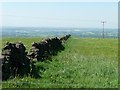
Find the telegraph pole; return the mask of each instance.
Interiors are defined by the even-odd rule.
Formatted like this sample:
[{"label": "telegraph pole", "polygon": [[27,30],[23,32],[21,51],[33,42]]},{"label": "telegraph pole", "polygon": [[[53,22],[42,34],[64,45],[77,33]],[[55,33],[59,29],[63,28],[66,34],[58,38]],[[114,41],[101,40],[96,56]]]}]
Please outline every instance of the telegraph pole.
[{"label": "telegraph pole", "polygon": [[100,22],[103,24],[103,39],[104,37],[104,24],[107,22],[105,21]]}]

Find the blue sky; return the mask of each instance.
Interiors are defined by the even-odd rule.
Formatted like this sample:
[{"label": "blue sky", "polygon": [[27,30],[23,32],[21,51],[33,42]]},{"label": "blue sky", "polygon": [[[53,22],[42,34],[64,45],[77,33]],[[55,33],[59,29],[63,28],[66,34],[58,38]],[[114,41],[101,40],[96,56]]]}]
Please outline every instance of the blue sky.
[{"label": "blue sky", "polygon": [[103,21],[104,20],[108,22],[105,25],[106,28],[117,28],[118,26],[118,9],[117,2],[105,2],[101,3],[95,2],[71,2],[38,2],[22,2],[14,3],[10,2],[12,3],[3,3],[2,6],[2,13],[0,14],[2,17],[2,25],[5,26],[9,26],[28,27],[72,27],[87,28],[91,27],[92,28],[101,28],[102,26],[101,21]]}]

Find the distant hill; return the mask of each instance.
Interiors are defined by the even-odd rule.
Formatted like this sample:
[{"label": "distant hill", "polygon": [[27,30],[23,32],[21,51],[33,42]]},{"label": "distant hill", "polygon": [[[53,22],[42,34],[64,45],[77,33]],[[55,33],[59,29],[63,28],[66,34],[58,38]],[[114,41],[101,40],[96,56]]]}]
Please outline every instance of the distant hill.
[{"label": "distant hill", "polygon": [[[2,35],[3,39],[5,37],[34,37],[38,36],[47,37],[51,37],[65,35],[70,33],[72,36],[85,37],[92,38],[90,37],[98,38],[102,37],[102,29],[98,28],[53,28],[45,27],[47,28],[40,27],[42,28],[38,27],[3,27],[2,30]],[[118,34],[118,30],[116,29],[105,29],[105,37],[108,38],[117,38]]]}]

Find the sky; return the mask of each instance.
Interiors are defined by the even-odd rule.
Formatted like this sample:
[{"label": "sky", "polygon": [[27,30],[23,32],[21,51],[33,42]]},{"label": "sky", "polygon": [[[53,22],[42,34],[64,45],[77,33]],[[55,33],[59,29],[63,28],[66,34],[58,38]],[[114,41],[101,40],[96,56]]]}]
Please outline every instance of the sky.
[{"label": "sky", "polygon": [[0,12],[0,16],[2,17],[2,26],[23,27],[70,27],[87,28],[101,28],[102,26],[101,20],[102,21],[106,21],[105,26],[105,28],[118,28],[118,3],[116,2],[5,2],[7,3],[2,3],[2,12]]}]

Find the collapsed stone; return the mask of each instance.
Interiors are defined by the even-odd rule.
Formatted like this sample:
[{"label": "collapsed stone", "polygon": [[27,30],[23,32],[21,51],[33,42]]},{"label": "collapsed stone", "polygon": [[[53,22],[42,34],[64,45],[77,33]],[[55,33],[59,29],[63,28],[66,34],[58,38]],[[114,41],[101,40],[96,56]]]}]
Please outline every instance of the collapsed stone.
[{"label": "collapsed stone", "polygon": [[15,76],[16,73],[18,76],[19,76],[26,72],[26,73],[30,70],[28,69],[29,67],[29,60],[26,56],[27,53],[25,51],[26,49],[22,42],[11,43],[7,42],[3,48],[2,51],[2,57],[3,55],[2,62],[2,79],[5,80],[11,76],[11,75]]}]

